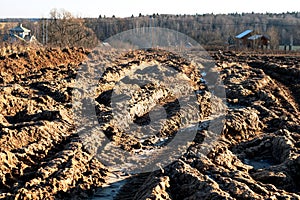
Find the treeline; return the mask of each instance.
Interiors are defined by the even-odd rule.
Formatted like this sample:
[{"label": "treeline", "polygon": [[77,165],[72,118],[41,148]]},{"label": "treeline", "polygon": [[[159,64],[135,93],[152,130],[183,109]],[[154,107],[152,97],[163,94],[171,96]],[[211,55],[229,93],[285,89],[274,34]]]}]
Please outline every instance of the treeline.
[{"label": "treeline", "polygon": [[136,17],[133,16],[129,18],[105,18],[101,16],[97,19],[86,19],[86,26],[92,29],[96,34],[98,38],[102,41],[113,35],[130,29],[137,28],[155,26],[172,29],[183,33],[191,37],[203,45],[225,45],[228,43],[228,39],[233,37],[246,29],[254,30],[256,33],[265,34],[271,37],[271,43],[275,46],[293,43],[293,45],[300,45],[300,12],[294,12],[292,13],[286,13],[278,14],[268,13],[264,14],[250,13],[244,13],[240,14],[236,13],[230,14],[220,14],[216,15],[212,14],[194,15],[161,15],[155,14],[148,16],[140,15]]},{"label": "treeline", "polygon": [[[233,37],[247,29],[253,30],[259,34],[264,34],[269,36],[271,40],[271,48],[277,49],[279,45],[300,45],[300,12],[275,14],[271,13],[241,13],[223,14],[169,15],[160,14],[132,16],[127,18],[107,17],[99,15],[99,18],[79,18],[75,17],[68,11],[53,9],[49,18],[29,20],[20,20],[25,27],[29,28],[36,37],[38,41],[44,45],[55,46],[83,46],[92,48],[93,46],[97,45],[97,41],[104,41],[108,38],[116,34],[130,29],[156,26],[175,30],[185,34],[196,40],[202,45],[210,45],[225,46],[232,42]],[[2,29],[2,34],[6,31]],[[13,22],[18,21],[14,18]]]}]

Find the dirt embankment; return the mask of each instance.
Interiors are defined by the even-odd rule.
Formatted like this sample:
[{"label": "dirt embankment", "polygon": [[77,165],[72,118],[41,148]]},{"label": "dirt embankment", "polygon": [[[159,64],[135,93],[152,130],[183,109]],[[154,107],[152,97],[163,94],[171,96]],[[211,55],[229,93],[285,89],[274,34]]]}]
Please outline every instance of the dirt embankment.
[{"label": "dirt embankment", "polygon": [[[192,144],[181,158],[160,170],[131,177],[116,195],[116,199],[254,199],[300,199],[300,149],[299,102],[299,67],[300,56],[289,57],[246,55],[238,55],[232,52],[222,52],[213,55],[218,71],[226,89],[226,100],[228,112],[221,136],[213,148],[207,156],[202,156],[200,151],[203,138],[210,136],[206,128],[199,130]],[[71,49],[49,49],[9,55],[0,59],[0,120],[0,197],[7,199],[65,199],[80,198],[85,199],[109,180],[110,171],[86,150],[75,131],[72,115],[72,91],[77,68],[87,57],[88,52],[83,49],[73,48]],[[99,122],[103,124],[107,137],[117,145],[128,151],[155,148],[158,140],[167,136],[171,138],[176,133],[179,119],[173,97],[162,88],[149,84],[142,87],[132,101],[131,107],[134,119],[139,124],[147,123],[149,110],[157,96],[163,95],[156,101],[168,111],[168,121],[158,134],[141,142],[137,137],[120,131],[109,122],[111,118],[109,93],[113,84],[142,61],[149,62],[155,61],[169,66],[186,75],[197,93],[197,98],[201,112],[199,122],[211,113],[212,105],[209,99],[211,93],[205,85],[200,73],[196,73],[194,65],[173,54],[162,51],[135,51],[122,55],[107,72],[106,82],[103,78],[98,93],[96,110]]]}]

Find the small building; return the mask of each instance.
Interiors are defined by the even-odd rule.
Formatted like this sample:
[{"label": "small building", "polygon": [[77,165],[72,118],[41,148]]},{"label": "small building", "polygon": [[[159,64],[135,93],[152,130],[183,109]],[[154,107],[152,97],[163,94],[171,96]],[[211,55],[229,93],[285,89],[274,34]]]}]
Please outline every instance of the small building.
[{"label": "small building", "polygon": [[270,43],[270,38],[268,36],[259,34],[254,34],[256,35],[253,35],[249,37],[248,36],[248,40],[250,43],[250,47],[254,49],[262,48],[260,49],[268,48]]},{"label": "small building", "polygon": [[20,40],[29,42],[33,40],[31,33],[31,30],[28,29],[22,26],[24,25],[20,24],[19,25],[9,30],[9,37],[11,41],[12,42],[16,42],[14,41]]},{"label": "small building", "polygon": [[235,36],[236,42],[236,44],[237,48],[244,47],[249,47],[249,42],[248,38],[253,35],[253,30],[245,30],[245,31]]}]

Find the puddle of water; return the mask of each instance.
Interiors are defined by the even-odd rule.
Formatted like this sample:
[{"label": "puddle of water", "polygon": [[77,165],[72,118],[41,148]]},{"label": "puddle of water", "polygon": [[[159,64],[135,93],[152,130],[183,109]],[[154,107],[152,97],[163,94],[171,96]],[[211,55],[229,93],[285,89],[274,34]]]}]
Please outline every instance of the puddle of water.
[{"label": "puddle of water", "polygon": [[244,162],[245,164],[253,166],[254,169],[261,169],[268,168],[274,165],[275,165],[274,161],[273,161],[270,159],[261,159],[257,160],[253,159],[244,159]]},{"label": "puddle of water", "polygon": [[105,186],[98,190],[91,199],[92,200],[113,200],[115,198],[122,187],[122,186],[126,184],[127,180],[123,180],[116,182],[109,185],[110,186]]},{"label": "puddle of water", "polygon": [[122,175],[121,174],[117,175],[111,174],[113,175],[109,178],[108,183],[100,188],[97,189],[97,190],[91,199],[92,200],[113,200],[118,194],[121,189],[128,181],[129,175],[128,176]]}]

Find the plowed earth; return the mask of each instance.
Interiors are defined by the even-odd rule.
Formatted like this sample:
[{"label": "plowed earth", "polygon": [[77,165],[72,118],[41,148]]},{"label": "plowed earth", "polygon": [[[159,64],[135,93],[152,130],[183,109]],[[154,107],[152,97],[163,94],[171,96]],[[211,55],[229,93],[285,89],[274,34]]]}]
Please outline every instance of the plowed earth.
[{"label": "plowed earth", "polygon": [[[86,149],[76,131],[72,114],[72,92],[77,71],[80,65],[87,59],[90,52],[81,48],[67,48],[65,49],[53,49],[33,50],[23,53],[0,57],[0,198],[7,199],[144,199],[269,199],[300,199],[300,122],[299,118],[300,76],[300,55],[265,55],[237,54],[233,52],[224,52],[212,53],[219,76],[225,85],[227,112],[222,134],[206,157],[198,153],[204,137],[209,137],[208,131],[205,127],[199,131],[184,155],[162,169],[151,172],[128,176],[103,165],[97,158]],[[112,88],[111,84],[115,83],[132,68],[139,66],[140,62],[155,62],[167,64],[186,76],[197,93],[197,97],[200,110],[199,122],[209,115],[214,106],[210,100],[211,95],[202,78],[201,73],[195,70],[195,66],[177,55],[160,50],[137,50],[116,56],[100,85],[96,98],[96,111],[98,119],[105,129],[106,136],[116,145],[127,151],[135,151],[141,149],[152,150],[161,138],[172,138],[178,128],[178,116],[173,108],[174,99],[169,93],[158,86],[149,84],[142,88],[132,100],[132,112],[138,116],[134,120],[140,124],[146,123],[148,119],[147,114],[153,107],[153,99],[170,111],[168,121],[159,134],[142,141],[129,133],[122,132],[116,127],[109,123],[110,113],[109,99],[107,95]],[[117,189],[112,190],[106,189],[119,182]],[[163,94],[163,98],[157,96]]]}]

